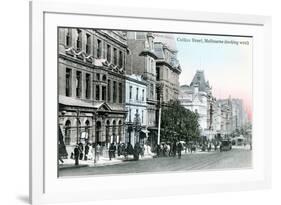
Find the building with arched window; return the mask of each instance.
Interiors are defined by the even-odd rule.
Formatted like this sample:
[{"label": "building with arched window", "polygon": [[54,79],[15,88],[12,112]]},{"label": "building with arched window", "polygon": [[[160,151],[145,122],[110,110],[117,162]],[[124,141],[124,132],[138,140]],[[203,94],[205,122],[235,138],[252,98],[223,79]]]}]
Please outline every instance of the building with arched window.
[{"label": "building with arched window", "polygon": [[63,137],[69,153],[73,151],[73,146],[78,143],[97,143],[105,147],[112,139],[115,143],[118,135],[118,141],[124,141],[124,125],[126,113],[125,108],[125,83],[126,57],[128,50],[126,34],[120,31],[70,28],[58,28],[59,37],[58,46],[59,47],[58,58],[58,86],[59,124],[63,131]]}]

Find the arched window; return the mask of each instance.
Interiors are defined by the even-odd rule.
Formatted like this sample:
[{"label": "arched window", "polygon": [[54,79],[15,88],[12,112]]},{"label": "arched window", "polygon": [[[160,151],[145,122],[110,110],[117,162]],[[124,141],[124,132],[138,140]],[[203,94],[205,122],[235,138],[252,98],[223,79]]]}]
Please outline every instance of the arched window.
[{"label": "arched window", "polygon": [[109,134],[110,124],[109,120],[107,120],[106,123],[106,144],[110,142],[110,138]]},{"label": "arched window", "polygon": [[95,142],[98,143],[100,142],[100,138],[101,128],[101,123],[102,122],[98,121],[96,123],[96,137]]},{"label": "arched window", "polygon": [[81,122],[79,119],[76,123],[77,133],[77,143],[81,142],[80,141],[81,135]]},{"label": "arched window", "polygon": [[82,50],[82,31],[79,29],[77,29],[77,36],[76,43],[76,47],[78,51]]},{"label": "arched window", "polygon": [[117,143],[119,143],[121,139],[122,131],[122,122],[123,121],[119,120],[118,127],[118,134],[119,138]]},{"label": "arched window", "polygon": [[106,75],[103,75],[102,80],[105,81],[106,81],[107,78]]},{"label": "arched window", "polygon": [[87,138],[90,139],[90,124],[89,120],[86,120],[85,124],[86,126],[85,127],[85,131],[87,134],[88,135]]},{"label": "arched window", "polygon": [[116,122],[114,119],[113,123],[112,132],[113,138],[113,142],[117,141],[116,140]]},{"label": "arched window", "polygon": [[65,124],[65,145],[69,145],[70,143],[71,128],[71,124],[70,120],[67,120]]},{"label": "arched window", "polygon": [[69,27],[66,32],[66,46],[69,47],[71,46],[71,30]]}]

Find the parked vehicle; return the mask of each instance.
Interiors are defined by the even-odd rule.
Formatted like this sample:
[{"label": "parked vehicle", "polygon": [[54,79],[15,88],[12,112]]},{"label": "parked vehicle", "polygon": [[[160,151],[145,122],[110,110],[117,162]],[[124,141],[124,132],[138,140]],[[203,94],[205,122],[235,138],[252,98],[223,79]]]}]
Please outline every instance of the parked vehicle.
[{"label": "parked vehicle", "polygon": [[221,141],[220,149],[221,153],[223,151],[230,151],[232,149],[232,145],[231,141],[227,140],[222,140],[224,141]]}]

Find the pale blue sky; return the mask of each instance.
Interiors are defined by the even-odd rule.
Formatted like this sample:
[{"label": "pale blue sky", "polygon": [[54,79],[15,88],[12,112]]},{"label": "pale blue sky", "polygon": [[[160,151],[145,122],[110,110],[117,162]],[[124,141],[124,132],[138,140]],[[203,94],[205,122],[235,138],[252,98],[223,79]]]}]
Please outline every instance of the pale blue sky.
[{"label": "pale blue sky", "polygon": [[[248,37],[213,36],[209,35],[203,35],[177,34],[175,37],[178,54],[178,58],[180,62],[182,70],[180,77],[180,84],[190,84],[191,81],[197,70],[204,70],[206,80],[208,80],[213,89],[213,94],[218,98],[226,98],[230,95],[234,98],[242,98],[244,101],[247,108],[251,113],[252,101],[252,38]],[[230,41],[235,41],[239,43],[238,45],[234,44],[218,43],[206,43],[204,39],[219,40],[225,42],[225,40]],[[202,39],[202,42],[192,42],[192,38],[198,40]],[[241,41],[250,43],[247,45],[240,44]]]}]

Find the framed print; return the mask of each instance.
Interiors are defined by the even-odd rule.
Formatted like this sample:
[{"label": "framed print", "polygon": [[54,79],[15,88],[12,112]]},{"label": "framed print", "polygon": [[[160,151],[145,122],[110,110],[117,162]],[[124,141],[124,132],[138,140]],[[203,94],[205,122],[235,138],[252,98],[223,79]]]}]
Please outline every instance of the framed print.
[{"label": "framed print", "polygon": [[271,187],[271,108],[271,84],[270,79],[271,71],[270,50],[271,42],[270,17],[247,15],[132,8],[107,7],[90,4],[36,1],[30,3],[30,110],[30,200],[32,204],[139,197],[245,190]]}]

